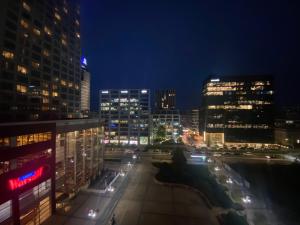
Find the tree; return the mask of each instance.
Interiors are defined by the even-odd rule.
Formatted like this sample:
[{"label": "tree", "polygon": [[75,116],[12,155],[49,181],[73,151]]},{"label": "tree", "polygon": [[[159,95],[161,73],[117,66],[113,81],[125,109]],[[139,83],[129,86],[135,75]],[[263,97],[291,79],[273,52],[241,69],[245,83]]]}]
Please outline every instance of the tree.
[{"label": "tree", "polygon": [[165,126],[161,125],[160,125],[157,130],[155,140],[155,142],[159,142],[165,140],[166,138],[166,132],[167,134]]}]

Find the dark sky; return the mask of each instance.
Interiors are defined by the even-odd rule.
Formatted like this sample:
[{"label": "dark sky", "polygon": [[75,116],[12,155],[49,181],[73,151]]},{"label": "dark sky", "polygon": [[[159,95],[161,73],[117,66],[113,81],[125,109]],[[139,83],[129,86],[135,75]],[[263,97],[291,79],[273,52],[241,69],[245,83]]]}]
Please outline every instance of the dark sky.
[{"label": "dark sky", "polygon": [[92,77],[92,109],[98,109],[98,89],[115,88],[149,88],[153,90],[161,88],[177,88],[179,108],[186,109],[199,106],[202,81],[212,74],[226,75],[239,74],[274,74],[276,79],[277,99],[280,104],[287,105],[300,102],[299,86],[300,78],[300,22],[300,0],[205,0],[81,0],[81,13],[82,45],[83,53],[87,58]]}]

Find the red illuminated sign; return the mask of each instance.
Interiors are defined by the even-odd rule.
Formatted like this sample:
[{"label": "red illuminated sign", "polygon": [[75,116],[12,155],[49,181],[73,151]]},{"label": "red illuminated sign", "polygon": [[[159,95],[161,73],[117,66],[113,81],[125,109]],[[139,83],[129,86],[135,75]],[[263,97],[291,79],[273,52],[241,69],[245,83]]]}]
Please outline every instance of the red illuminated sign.
[{"label": "red illuminated sign", "polygon": [[42,176],[44,169],[44,167],[39,167],[39,168],[18,178],[11,179],[8,181],[10,189],[13,190],[17,189],[40,178]]}]

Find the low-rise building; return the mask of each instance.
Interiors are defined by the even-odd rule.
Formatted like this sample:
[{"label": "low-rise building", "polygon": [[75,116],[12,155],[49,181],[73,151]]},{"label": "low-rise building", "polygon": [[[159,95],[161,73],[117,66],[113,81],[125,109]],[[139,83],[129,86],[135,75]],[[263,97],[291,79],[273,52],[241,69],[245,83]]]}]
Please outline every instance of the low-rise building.
[{"label": "low-rise building", "polygon": [[62,206],[60,203],[75,195],[80,189],[88,186],[92,180],[96,178],[101,173],[103,166],[102,136],[103,132],[99,119],[79,119],[75,120],[66,120],[35,122],[22,122],[16,123],[0,124],[0,181],[1,185],[0,198],[0,224],[41,224],[51,216],[55,212],[56,208]]}]

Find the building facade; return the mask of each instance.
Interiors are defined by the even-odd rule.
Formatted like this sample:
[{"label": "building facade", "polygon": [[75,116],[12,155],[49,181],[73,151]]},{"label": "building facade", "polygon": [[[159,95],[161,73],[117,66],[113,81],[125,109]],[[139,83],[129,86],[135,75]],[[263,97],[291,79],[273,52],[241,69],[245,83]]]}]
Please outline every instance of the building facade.
[{"label": "building facade", "polygon": [[16,123],[0,124],[0,181],[1,185],[0,200],[0,224],[18,225],[21,224],[41,224],[45,221],[59,208],[63,208],[66,201],[77,193],[80,189],[88,186],[90,182],[100,175],[103,167],[103,152],[102,147],[103,129],[98,119],[78,119],[76,120],[62,120],[47,122],[22,122]]},{"label": "building facade", "polygon": [[127,90],[100,90],[100,119],[104,121],[104,141],[106,144],[139,145],[145,145],[149,144],[150,138],[150,130],[149,126],[151,109],[150,108],[150,90],[144,89],[133,89]]},{"label": "building facade", "polygon": [[174,110],[176,107],[176,90],[172,89],[168,90],[157,90],[155,94],[155,110]]},{"label": "building facade", "polygon": [[300,107],[288,107],[290,108],[286,108],[278,115],[275,121],[275,143],[281,146],[294,149],[299,149],[300,147]]},{"label": "building facade", "polygon": [[193,110],[189,110],[183,111],[181,112],[181,116],[182,126],[187,129],[189,129],[194,132],[199,132],[199,109],[191,109]]},{"label": "building facade", "polygon": [[99,119],[78,119],[74,120],[66,120],[56,121],[56,189],[57,207],[63,207],[62,203],[65,199],[73,196],[82,188],[90,184],[90,182],[100,175],[103,168],[103,151],[102,147],[103,129],[102,125],[100,123]]},{"label": "building facade", "polygon": [[0,124],[0,181],[1,185],[0,200],[0,224],[8,224],[12,225],[27,224],[40,224],[47,220],[55,211],[55,123],[45,122],[41,124],[24,123]]},{"label": "building facade", "polygon": [[160,111],[156,111],[153,115],[152,113],[151,120],[152,123],[151,128],[151,139],[155,142],[160,139],[162,138],[160,133],[160,132],[164,132],[163,137],[164,140],[174,140],[176,143],[181,133],[182,128],[181,123],[181,117],[179,111],[180,110],[162,110]]},{"label": "building facade", "polygon": [[86,60],[84,57],[82,64],[81,69],[82,67],[81,82],[81,95],[80,110],[83,116],[85,116],[89,114],[90,110],[90,85],[91,75],[87,68],[87,65]]},{"label": "building facade", "polygon": [[81,54],[80,39],[80,17],[79,2],[75,0],[48,0],[50,1],[26,0],[22,1],[16,0],[0,0],[0,121],[10,121],[43,120],[51,119],[72,118],[78,117],[80,112],[80,81],[81,77],[80,58]]},{"label": "building facade", "polygon": [[230,76],[232,77],[211,78],[204,83],[202,95],[202,110],[204,114],[203,124],[199,124],[204,134],[204,139],[207,144],[211,146],[218,145],[222,145],[240,147],[259,147],[274,143],[273,130],[274,119],[273,121],[274,104],[273,97],[274,93],[272,76]]}]

